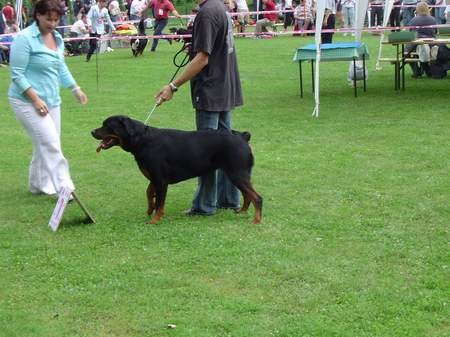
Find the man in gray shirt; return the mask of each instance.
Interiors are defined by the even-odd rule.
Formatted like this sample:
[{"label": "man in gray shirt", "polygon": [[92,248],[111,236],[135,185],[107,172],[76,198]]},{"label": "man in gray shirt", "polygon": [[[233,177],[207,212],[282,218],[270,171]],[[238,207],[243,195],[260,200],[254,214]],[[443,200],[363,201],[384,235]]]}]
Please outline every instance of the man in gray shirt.
[{"label": "man in gray shirt", "polygon": [[[200,8],[193,25],[192,45],[190,51],[190,62],[184,71],[170,83],[162,88],[156,95],[156,102],[160,104],[171,99],[173,95],[181,85],[190,80],[192,104],[196,111],[196,124],[197,130],[214,129],[231,130],[231,110],[235,107],[243,104],[240,81],[234,46],[232,20],[221,0],[198,0]],[[199,178],[198,186],[194,196],[191,208],[185,213],[189,215],[212,215],[217,208],[224,208],[239,209],[239,191],[228,179],[222,170],[218,170],[217,175],[213,172]]]}]

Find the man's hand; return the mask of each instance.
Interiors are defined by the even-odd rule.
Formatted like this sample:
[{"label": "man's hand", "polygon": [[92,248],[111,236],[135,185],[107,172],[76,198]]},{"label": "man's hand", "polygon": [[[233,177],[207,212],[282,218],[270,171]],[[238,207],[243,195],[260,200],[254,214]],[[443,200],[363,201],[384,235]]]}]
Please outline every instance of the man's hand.
[{"label": "man's hand", "polygon": [[173,98],[173,92],[169,85],[166,85],[162,87],[162,88],[155,96],[156,103],[158,106],[162,104],[163,102],[168,101]]}]

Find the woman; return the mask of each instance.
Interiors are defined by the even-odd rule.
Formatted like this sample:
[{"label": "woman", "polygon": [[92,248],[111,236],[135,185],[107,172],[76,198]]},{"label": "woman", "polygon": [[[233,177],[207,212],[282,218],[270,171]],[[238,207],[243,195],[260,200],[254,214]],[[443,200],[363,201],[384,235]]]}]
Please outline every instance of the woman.
[{"label": "woman", "polygon": [[60,17],[60,4],[58,0],[39,0],[36,4],[33,14],[35,22],[17,34],[11,47],[10,64],[10,85],[8,93],[10,104],[18,120],[31,138],[33,146],[33,154],[29,169],[29,189],[34,194],[42,194],[52,195],[59,192],[63,188],[75,189],[69,172],[68,163],[62,153],[60,141],[60,109],[61,99],[59,93],[60,82],[65,88],[70,88],[77,101],[82,104],[87,103],[87,97],[74,80],[64,61],[64,43],[61,36],[56,30]]}]

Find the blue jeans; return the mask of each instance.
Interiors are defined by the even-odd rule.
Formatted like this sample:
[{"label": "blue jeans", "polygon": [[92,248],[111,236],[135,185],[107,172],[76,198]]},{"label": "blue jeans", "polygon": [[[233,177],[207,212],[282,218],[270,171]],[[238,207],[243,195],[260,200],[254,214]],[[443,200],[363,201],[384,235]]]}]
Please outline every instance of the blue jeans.
[{"label": "blue jeans", "polygon": [[[168,22],[168,19],[158,19],[156,20],[155,21],[154,34],[155,36],[160,35],[162,35],[162,32]],[[151,51],[155,51],[158,44],[159,39],[155,38],[153,41],[151,49]]]},{"label": "blue jeans", "polygon": [[[207,214],[213,214],[217,207],[222,208],[239,208],[239,191],[231,182],[223,171],[219,169],[215,171],[198,178],[198,186],[193,199],[191,209],[196,212]],[[231,129],[231,111],[218,112],[202,111],[196,110],[196,122],[197,130],[214,129]]]},{"label": "blue jeans", "polygon": [[413,7],[405,7],[407,8],[403,8],[402,16],[403,18],[403,26],[409,26],[410,21],[411,21],[414,16],[415,8]]}]

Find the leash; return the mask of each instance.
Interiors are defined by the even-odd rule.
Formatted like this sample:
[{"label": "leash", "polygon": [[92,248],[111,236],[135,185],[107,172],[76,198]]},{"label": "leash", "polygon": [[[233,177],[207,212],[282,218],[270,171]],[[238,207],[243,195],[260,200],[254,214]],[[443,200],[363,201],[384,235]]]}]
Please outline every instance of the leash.
[{"label": "leash", "polygon": [[[187,52],[183,59],[179,64],[177,61],[177,57],[184,51],[189,47],[189,44],[184,43],[181,49],[174,55],[173,59],[173,63],[177,69],[176,70],[171,79],[169,82],[172,82],[175,77],[179,71],[179,70],[185,66],[186,66],[189,61],[188,56],[189,58],[189,53]],[[146,118],[143,124],[147,124],[148,121],[158,105],[160,105],[161,101],[159,99],[154,105],[150,112],[148,113]]]},{"label": "leash", "polygon": [[159,102],[160,104],[159,100],[158,102],[156,102],[152,109],[148,114],[146,120],[145,118],[144,124],[147,124],[148,121],[158,105]]}]

